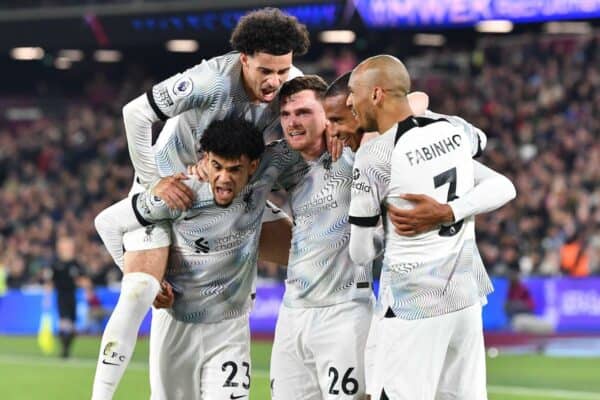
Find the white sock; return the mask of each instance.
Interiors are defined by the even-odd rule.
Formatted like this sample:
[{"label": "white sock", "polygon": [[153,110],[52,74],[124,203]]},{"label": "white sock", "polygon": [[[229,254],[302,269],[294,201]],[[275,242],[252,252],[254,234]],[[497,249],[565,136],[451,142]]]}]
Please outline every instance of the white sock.
[{"label": "white sock", "polygon": [[92,400],[111,400],[114,393],[129,362],[137,340],[137,335],[142,321],[160,289],[160,284],[153,276],[140,272],[126,273],[122,280],[121,291],[118,302],[108,322],[103,334],[93,387]]}]

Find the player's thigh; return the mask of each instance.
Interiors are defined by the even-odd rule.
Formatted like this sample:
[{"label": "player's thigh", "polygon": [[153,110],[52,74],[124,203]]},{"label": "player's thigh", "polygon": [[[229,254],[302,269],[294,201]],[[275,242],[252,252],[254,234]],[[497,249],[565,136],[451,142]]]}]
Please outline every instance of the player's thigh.
[{"label": "player's thigh", "polygon": [[436,317],[417,320],[403,320],[399,318],[383,318],[378,323],[378,341],[375,353],[375,368],[372,374],[378,378],[375,384],[373,398],[378,399],[384,390],[389,399],[400,400],[433,400],[435,395],[445,356],[451,334],[446,319]]},{"label": "player's thigh", "polygon": [[203,340],[206,357],[200,372],[201,380],[201,399],[206,400],[215,400],[248,399],[251,382],[251,367],[249,317],[246,315],[213,324],[204,324]]},{"label": "player's thigh", "polygon": [[160,223],[147,226],[125,233],[123,240],[124,246],[126,250],[124,257],[124,273],[139,272],[147,273],[153,276],[159,281],[163,278],[166,268],[169,251],[169,247],[171,243],[170,229],[170,225],[166,223]]},{"label": "player's thigh", "polygon": [[270,376],[271,391],[273,400],[285,400],[289,399],[300,400],[321,400],[321,394],[313,355],[305,352],[303,348],[302,337],[302,331],[306,321],[304,310],[290,308],[282,306],[279,313],[271,355]]},{"label": "player's thigh", "polygon": [[[375,368],[375,364],[376,346],[378,342],[378,325],[379,319],[377,316],[373,316],[370,326],[364,352],[365,386],[365,393],[368,395],[374,395],[375,391],[374,388],[377,387],[377,376],[373,372]],[[373,396],[371,397],[374,399],[377,397]]]},{"label": "player's thigh", "polygon": [[316,313],[321,314],[311,327],[310,346],[316,356],[316,366],[323,399],[363,399],[365,394],[365,349],[372,318],[372,307],[370,303],[356,302],[352,301],[329,307],[325,309],[315,309]]},{"label": "player's thigh", "polygon": [[467,400],[487,400],[485,352],[481,312],[481,306],[477,304],[455,313],[456,317],[454,333],[448,349],[435,399],[440,400],[452,400],[456,399]]},{"label": "player's thigh", "polygon": [[201,400],[201,388],[200,373],[204,356],[200,324],[184,323],[176,320],[164,309],[159,310],[153,309],[153,315],[150,336],[150,376],[151,400]]}]

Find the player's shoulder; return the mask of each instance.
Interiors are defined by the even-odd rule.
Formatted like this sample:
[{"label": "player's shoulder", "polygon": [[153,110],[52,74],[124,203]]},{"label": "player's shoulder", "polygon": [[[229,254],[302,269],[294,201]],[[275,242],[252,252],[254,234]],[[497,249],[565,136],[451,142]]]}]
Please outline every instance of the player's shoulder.
[{"label": "player's shoulder", "polygon": [[291,65],[287,80],[289,81],[297,77],[302,76],[305,74],[297,67],[293,65]]},{"label": "player's shoulder", "polygon": [[381,134],[361,145],[357,151],[355,155],[355,161],[358,161],[359,159],[380,158],[383,152],[389,149],[393,148],[394,141],[394,137],[392,132],[386,132],[385,134]]},{"label": "player's shoulder", "polygon": [[214,57],[207,60],[206,59],[186,71],[186,75],[190,76],[195,81],[201,81],[220,80],[224,79],[230,75],[236,74],[240,69],[239,53],[231,52],[223,55]]},{"label": "player's shoulder", "polygon": [[352,151],[353,150],[349,147],[344,147],[342,154],[338,162],[352,166],[354,164],[356,153]]},{"label": "player's shoulder", "polygon": [[284,152],[287,153],[291,150],[285,139],[278,139],[266,144],[265,149],[265,153],[270,153],[272,154]]}]

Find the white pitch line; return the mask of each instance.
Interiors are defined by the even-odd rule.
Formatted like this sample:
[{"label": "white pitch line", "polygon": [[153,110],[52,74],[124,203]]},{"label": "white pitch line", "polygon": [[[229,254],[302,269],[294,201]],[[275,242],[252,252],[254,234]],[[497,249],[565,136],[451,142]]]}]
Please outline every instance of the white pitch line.
[{"label": "white pitch line", "polygon": [[529,395],[550,398],[574,400],[600,400],[600,393],[592,392],[573,391],[569,390],[535,388],[512,386],[508,386],[488,385],[488,392],[500,394],[508,394],[525,396]]},{"label": "white pitch line", "polygon": [[[528,395],[537,396],[555,399],[582,400],[600,400],[600,393],[554,389],[533,388],[513,386],[488,385],[488,392],[499,394],[506,394],[526,396]],[[35,365],[70,368],[78,368],[85,367],[94,368],[96,364],[95,360],[80,358],[70,358],[66,360],[50,356],[49,357],[20,355],[0,355],[0,363],[4,363],[16,365]],[[148,371],[148,366],[146,362],[134,361],[129,364],[128,369],[139,371]],[[258,378],[269,378],[269,371],[261,369],[252,371],[252,376]]]}]

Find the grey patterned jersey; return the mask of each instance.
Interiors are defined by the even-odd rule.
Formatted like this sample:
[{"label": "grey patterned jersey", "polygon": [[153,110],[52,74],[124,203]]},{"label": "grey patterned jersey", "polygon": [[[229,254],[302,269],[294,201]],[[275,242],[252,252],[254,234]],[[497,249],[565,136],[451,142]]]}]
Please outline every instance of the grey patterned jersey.
[{"label": "grey patterned jersey", "polygon": [[212,323],[242,315],[250,311],[255,285],[258,244],[265,201],[276,181],[285,188],[290,188],[306,167],[298,153],[289,150],[284,142],[276,142],[268,146],[257,169],[250,182],[228,207],[221,207],[215,204],[209,183],[189,182],[196,195],[195,203],[191,209],[183,213],[171,210],[159,199],[151,196],[147,191],[135,196],[132,200],[140,222],[147,224],[167,220],[172,220],[172,243],[166,275],[166,279],[173,285],[176,297],[171,313],[177,320],[196,323]]},{"label": "grey patterned jersey", "polygon": [[[239,117],[251,122],[263,132],[267,142],[281,137],[279,121],[279,105],[277,100],[267,103],[251,103],[244,88],[242,77],[242,68],[238,52],[231,52],[203,62],[154,86],[148,93],[148,99],[155,113],[162,119],[178,116],[167,121],[154,147],[155,157],[159,175],[168,176],[185,170],[185,166],[196,163],[200,137],[208,125],[213,121],[232,116]],[[293,65],[288,76],[288,80],[303,74]]]},{"label": "grey patterned jersey", "polygon": [[482,150],[481,131],[466,124],[462,119],[457,121],[444,115],[445,120],[436,120],[429,118],[409,118],[397,124],[376,139],[364,145],[357,154],[356,158],[350,215],[351,223],[361,226],[373,226],[383,215],[386,243],[377,310],[380,315],[391,309],[396,316],[405,319],[417,319],[437,316],[462,309],[475,303],[493,290],[475,243],[473,217],[453,225],[412,237],[398,236],[385,216],[383,205],[388,202],[400,207],[410,206],[396,196],[403,193],[424,193],[443,203],[468,191],[474,184],[472,157]]},{"label": "grey patterned jersey", "polygon": [[371,286],[371,266],[360,267],[354,264],[350,258],[349,252],[350,224],[348,223],[354,155],[347,147],[341,158],[333,164],[330,155],[326,152],[318,159],[309,163],[310,168],[294,188],[289,191],[289,199],[294,222],[284,298],[283,303],[289,307],[319,307],[331,305],[355,299],[370,299],[372,295]]}]

